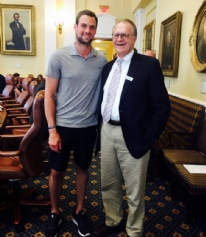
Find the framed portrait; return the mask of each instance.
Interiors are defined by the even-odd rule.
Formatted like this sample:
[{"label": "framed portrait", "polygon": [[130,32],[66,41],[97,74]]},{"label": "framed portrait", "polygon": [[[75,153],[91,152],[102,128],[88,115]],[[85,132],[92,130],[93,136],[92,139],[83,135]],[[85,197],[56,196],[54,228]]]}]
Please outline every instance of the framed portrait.
[{"label": "framed portrait", "polygon": [[206,72],[206,1],[204,1],[199,9],[197,13],[194,21],[191,35],[189,40],[190,50],[190,56],[191,62],[194,68],[197,72]]},{"label": "framed portrait", "polygon": [[173,77],[177,77],[178,75],[179,54],[180,43],[181,29],[181,25],[182,13],[179,11],[174,14],[165,20],[161,23],[160,37],[159,54],[159,59],[162,70],[163,71],[163,75]]},{"label": "framed portrait", "polygon": [[154,49],[155,29],[155,20],[152,21],[144,27],[143,42],[143,54],[147,49],[149,50]]},{"label": "framed portrait", "polygon": [[1,24],[1,54],[14,55],[35,55],[35,45],[34,24],[34,7],[31,5],[20,5],[4,4],[0,4]]}]

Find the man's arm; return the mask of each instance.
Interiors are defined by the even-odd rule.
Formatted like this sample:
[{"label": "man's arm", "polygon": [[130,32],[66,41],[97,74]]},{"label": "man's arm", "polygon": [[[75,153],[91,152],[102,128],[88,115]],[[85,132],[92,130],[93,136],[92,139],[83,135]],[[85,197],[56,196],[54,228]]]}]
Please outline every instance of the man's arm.
[{"label": "man's arm", "polygon": [[13,22],[12,21],[9,25],[13,33],[14,27],[13,26]]},{"label": "man's arm", "polygon": [[165,86],[164,79],[158,60],[156,60],[152,70],[150,74],[151,75],[150,82],[150,96],[153,107],[153,115],[151,123],[151,125],[155,138],[158,139],[162,132],[163,132],[169,117],[170,113],[170,102],[167,90]]},{"label": "man's arm", "polygon": [[[56,79],[51,77],[46,77],[45,96],[45,113],[48,124],[48,127],[55,126],[56,126],[56,112],[55,99],[56,93],[58,86],[59,80]],[[57,152],[59,152],[59,149],[61,149],[61,140],[56,128],[51,128],[53,129],[49,129],[49,145],[51,149]]]},{"label": "man's arm", "polygon": [[25,35],[26,34],[26,30],[25,29],[21,23],[19,23],[19,28],[20,26],[19,30],[20,29],[22,34]]}]

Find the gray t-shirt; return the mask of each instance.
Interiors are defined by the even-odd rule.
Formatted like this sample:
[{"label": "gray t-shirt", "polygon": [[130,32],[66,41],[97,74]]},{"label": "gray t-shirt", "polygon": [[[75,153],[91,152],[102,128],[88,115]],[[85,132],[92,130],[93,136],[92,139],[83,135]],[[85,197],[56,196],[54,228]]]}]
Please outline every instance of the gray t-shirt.
[{"label": "gray t-shirt", "polygon": [[76,49],[75,45],[73,44],[62,48],[55,51],[50,58],[48,65],[47,76],[57,79],[59,83],[56,95],[56,125],[66,127],[71,127],[76,128],[87,127],[92,126],[97,124],[97,118],[95,113],[99,95],[101,74],[103,68],[107,61],[104,55],[92,48],[90,54],[85,58],[80,55]]}]

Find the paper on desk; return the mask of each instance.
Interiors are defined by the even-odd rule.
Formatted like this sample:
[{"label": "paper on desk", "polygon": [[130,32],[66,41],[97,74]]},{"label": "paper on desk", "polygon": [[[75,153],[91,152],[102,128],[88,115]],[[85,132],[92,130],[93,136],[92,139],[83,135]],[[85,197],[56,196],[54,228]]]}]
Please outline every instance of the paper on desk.
[{"label": "paper on desk", "polygon": [[191,173],[193,173],[206,174],[206,165],[182,165]]},{"label": "paper on desk", "polygon": [[14,46],[14,43],[12,42],[8,42],[7,45],[10,45]]}]

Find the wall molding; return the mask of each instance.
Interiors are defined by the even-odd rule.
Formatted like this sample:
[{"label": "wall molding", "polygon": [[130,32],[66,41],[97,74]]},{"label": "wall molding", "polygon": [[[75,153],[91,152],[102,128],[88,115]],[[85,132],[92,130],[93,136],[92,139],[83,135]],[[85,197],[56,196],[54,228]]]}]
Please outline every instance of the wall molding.
[{"label": "wall molding", "polygon": [[95,36],[96,40],[97,38],[104,39],[112,39],[112,30],[115,24],[116,17],[113,16],[106,13],[102,14],[97,14],[98,20],[98,24],[97,31]]},{"label": "wall molding", "polygon": [[206,103],[203,102],[198,100],[192,99],[188,97],[187,97],[177,94],[169,92],[168,93],[168,94],[179,98],[184,99],[197,104],[201,105],[205,107],[205,114],[206,112]]}]

